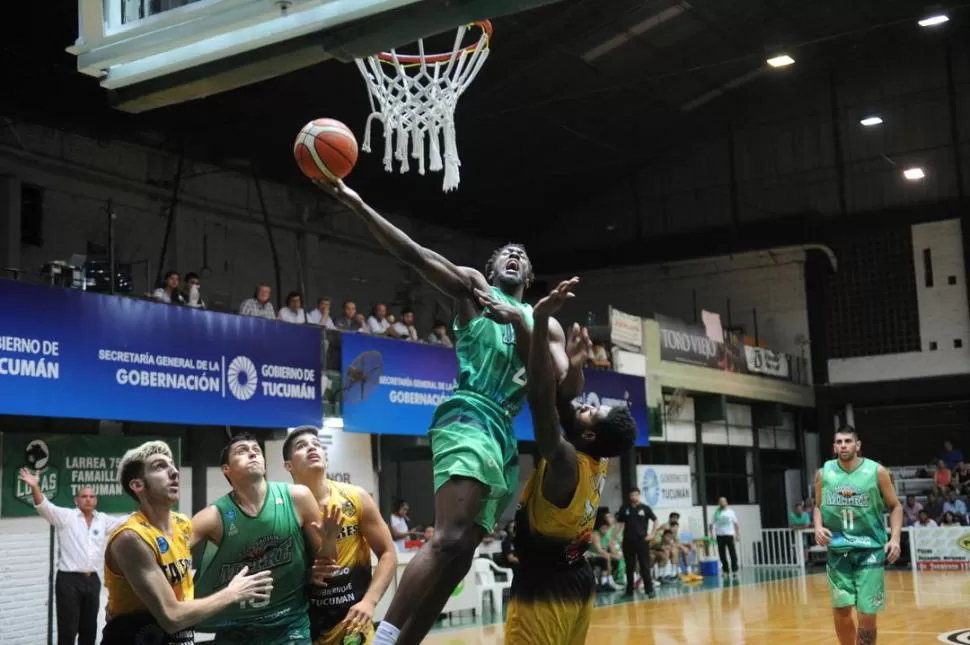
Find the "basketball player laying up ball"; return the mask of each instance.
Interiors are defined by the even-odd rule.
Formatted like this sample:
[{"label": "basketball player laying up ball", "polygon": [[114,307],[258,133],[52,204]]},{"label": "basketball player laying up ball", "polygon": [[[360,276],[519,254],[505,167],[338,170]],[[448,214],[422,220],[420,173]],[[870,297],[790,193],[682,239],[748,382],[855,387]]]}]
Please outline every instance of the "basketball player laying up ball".
[{"label": "basketball player laying up ball", "polygon": [[[433,625],[453,590],[469,570],[476,547],[493,530],[496,520],[515,495],[518,482],[518,454],[511,422],[524,405],[532,309],[520,301],[533,277],[532,266],[522,246],[510,243],[494,252],[483,272],[456,265],[434,251],[420,246],[369,206],[343,183],[315,182],[358,215],[378,241],[395,257],[414,268],[432,286],[457,300],[456,349],[458,364],[458,386],[452,397],[436,408],[429,433],[432,447],[435,491],[435,535],[407,566],[388,611],[375,636],[376,645],[414,645],[420,642]],[[554,358],[562,395],[572,398],[583,392],[582,360],[574,353],[581,339],[578,326],[573,328],[568,345],[561,326],[550,318],[547,339]],[[490,311],[476,298],[475,289],[485,292],[510,310],[502,324],[489,319]]]},{"label": "basketball player laying up ball", "polygon": [[[309,589],[310,601],[309,614],[314,645],[360,645],[371,642],[374,633],[372,613],[395,575],[397,564],[396,549],[389,529],[372,497],[360,487],[327,479],[327,456],[320,441],[318,428],[303,426],[292,431],[283,443],[284,467],[289,471],[295,483],[308,487],[313,493],[321,509],[336,507],[341,509],[342,527],[337,539],[336,575],[328,577],[325,585],[311,585]],[[379,562],[372,576],[371,570],[371,548],[376,554]]]},{"label": "basketball player laying up ball", "polygon": [[[520,563],[512,584],[504,641],[506,645],[583,645],[586,641],[594,601],[595,581],[591,565],[584,556],[590,543],[610,458],[629,450],[635,442],[636,425],[628,409],[576,405],[557,397],[557,375],[548,348],[549,319],[569,297],[578,279],[563,282],[535,306],[533,335],[528,366],[528,397],[537,445],[541,458],[523,491],[516,517],[516,550]],[[498,311],[502,305],[482,294],[482,302]],[[584,352],[591,347],[587,337]]]},{"label": "basketball player laying up ball", "polygon": [[249,575],[245,566],[235,574],[223,590],[204,599],[194,599],[194,593],[189,544],[192,528],[188,517],[170,510],[179,500],[179,472],[169,448],[163,441],[150,441],[128,451],[122,458],[119,468],[119,479],[125,492],[138,501],[140,508],[110,535],[105,555],[105,585],[108,591],[107,622],[103,634],[102,645],[192,645],[194,641],[193,625],[237,603],[267,601],[274,586],[269,571]]},{"label": "basketball player laying up ball", "polygon": [[312,492],[304,486],[267,481],[264,455],[255,436],[240,434],[233,437],[221,452],[222,472],[231,484],[231,491],[193,516],[193,547],[200,542],[209,549],[198,568],[197,592],[201,596],[219,594],[237,570],[247,566],[254,571],[270,571],[275,586],[270,597],[234,605],[217,616],[198,625],[199,631],[214,632],[216,645],[311,645],[307,582],[312,559],[334,559],[337,552],[336,542],[341,520],[339,508],[332,507],[322,516]]},{"label": "basketball player laying up ball", "polygon": [[[839,428],[834,437],[834,449],[838,458],[826,462],[815,477],[815,496],[818,505],[814,513],[815,538],[819,545],[828,547],[827,571],[836,632],[841,645],[872,645],[876,643],[877,615],[885,609],[884,567],[886,562],[893,563],[899,558],[903,510],[888,472],[885,468],[874,461],[859,457],[861,443],[854,428],[846,425]],[[884,516],[886,506],[890,509],[890,535],[887,540]],[[853,606],[858,616],[858,631],[852,615]]]}]

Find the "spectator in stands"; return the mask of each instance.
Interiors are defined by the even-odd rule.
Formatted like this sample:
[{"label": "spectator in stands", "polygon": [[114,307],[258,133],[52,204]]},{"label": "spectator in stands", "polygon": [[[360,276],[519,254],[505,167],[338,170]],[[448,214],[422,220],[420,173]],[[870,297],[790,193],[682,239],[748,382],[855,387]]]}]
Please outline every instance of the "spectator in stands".
[{"label": "spectator in stands", "polygon": [[965,493],[970,484],[970,464],[960,461],[951,472],[952,480],[952,485],[956,486],[958,490],[963,490]]},{"label": "spectator in stands", "polygon": [[956,466],[956,464],[963,461],[964,457],[962,451],[954,448],[952,443],[949,441],[943,441],[943,449],[940,455],[940,459],[946,464],[947,468],[952,469]]},{"label": "spectator in stands", "polygon": [[391,337],[414,342],[418,342],[418,335],[414,323],[414,311],[405,307],[402,312],[400,320],[392,324],[387,330],[387,335]]},{"label": "spectator in stands", "polygon": [[278,319],[282,321],[297,324],[306,324],[308,321],[307,315],[302,306],[302,297],[299,292],[293,291],[287,295],[286,302],[286,306],[279,310]]},{"label": "spectator in stands", "polygon": [[398,551],[405,551],[405,542],[408,538],[417,534],[409,528],[410,521],[407,515],[410,507],[406,500],[401,499],[396,503],[395,508],[391,515],[390,524],[391,533],[397,547]]},{"label": "spectator in stands", "polygon": [[918,521],[919,513],[923,510],[923,506],[917,502],[915,496],[911,495],[907,495],[905,503],[903,506],[904,520],[904,525],[909,526],[914,525]]},{"label": "spectator in stands", "polygon": [[343,302],[343,309],[341,317],[335,321],[335,326],[342,331],[359,332],[357,331],[366,332],[362,316],[357,313],[356,303],[350,299]]},{"label": "spectator in stands", "polygon": [[369,332],[375,335],[382,335],[386,334],[391,324],[387,317],[387,308],[385,304],[378,302],[374,306],[371,314],[366,321]]},{"label": "spectator in stands", "polygon": [[511,569],[516,573],[520,561],[516,554],[515,539],[516,524],[515,520],[510,520],[506,526],[505,531],[505,536],[501,543],[501,547],[500,566],[504,566]]},{"label": "spectator in stands", "polygon": [[953,512],[947,511],[944,513],[939,526],[960,526],[962,523]]},{"label": "spectator in stands", "polygon": [[425,527],[422,534],[422,538],[424,542],[428,542],[433,538],[435,530],[433,525],[428,525],[430,526]]},{"label": "spectator in stands", "polygon": [[252,297],[245,300],[240,304],[239,314],[246,316],[259,317],[272,320],[276,318],[275,308],[270,301],[272,294],[272,290],[270,286],[264,282],[258,285]]},{"label": "spectator in stands", "polygon": [[810,514],[805,511],[804,502],[796,502],[793,512],[790,512],[789,517],[789,527],[795,530],[807,529],[812,527],[812,520]]},{"label": "spectator in stands", "polygon": [[926,511],[930,518],[935,520],[941,517],[943,512],[943,501],[935,489],[928,494],[926,505],[924,505],[924,511]]},{"label": "spectator in stands", "polygon": [[611,369],[611,364],[608,353],[602,342],[594,341],[593,346],[587,365],[591,367],[607,370]]},{"label": "spectator in stands", "polygon": [[956,489],[950,488],[947,494],[947,501],[942,506],[942,510],[944,514],[951,513],[955,515],[960,524],[966,523],[967,519],[967,506],[965,502],[959,498]]},{"label": "spectator in stands", "polygon": [[151,296],[156,301],[167,304],[175,304],[180,305],[185,304],[185,297],[179,289],[180,283],[180,275],[177,271],[171,270],[165,273],[161,286],[155,289]]},{"label": "spectator in stands", "polygon": [[95,645],[97,638],[97,624],[106,539],[115,529],[126,521],[129,516],[110,516],[96,510],[97,496],[91,487],[80,487],[74,499],[75,508],[55,506],[40,489],[40,479],[37,473],[22,467],[18,478],[30,489],[35,509],[56,531],[59,550],[54,587],[58,638],[57,645],[75,645],[75,637],[78,637],[78,645]]},{"label": "spectator in stands", "polygon": [[943,459],[939,459],[937,464],[937,468],[934,477],[934,485],[941,493],[949,487],[952,477],[952,472],[946,465]]},{"label": "spectator in stands", "polygon": [[337,329],[330,315],[332,300],[330,297],[323,297],[318,300],[316,309],[309,313],[307,319],[310,324],[318,325],[328,329]]},{"label": "spectator in stands", "polygon": [[919,512],[918,519],[915,526],[919,528],[933,528],[937,527],[937,523],[930,517],[926,510],[924,510]]},{"label": "spectator in stands", "polygon": [[448,347],[453,347],[453,344],[447,332],[447,327],[445,323],[441,321],[435,321],[431,334],[427,338],[428,343]]},{"label": "spectator in stands", "polygon": [[189,272],[186,276],[185,281],[187,286],[187,290],[184,296],[186,306],[201,309],[206,309],[206,305],[201,294],[201,279],[198,274]]}]

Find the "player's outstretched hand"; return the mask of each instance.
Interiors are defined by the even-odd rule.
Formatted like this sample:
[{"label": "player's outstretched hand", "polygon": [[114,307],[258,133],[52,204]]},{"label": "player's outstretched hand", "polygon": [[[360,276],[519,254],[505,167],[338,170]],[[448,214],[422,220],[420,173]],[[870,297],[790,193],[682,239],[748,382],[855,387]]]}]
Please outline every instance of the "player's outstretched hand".
[{"label": "player's outstretched hand", "polygon": [[566,343],[566,352],[571,365],[575,367],[581,367],[585,365],[592,353],[592,342],[589,335],[588,328],[584,327],[580,327],[579,323],[574,323],[570,329]]},{"label": "player's outstretched hand", "polygon": [[272,573],[269,569],[248,576],[249,567],[245,565],[226,587],[236,596],[235,602],[243,602],[249,600],[268,601],[273,588]]},{"label": "player's outstretched hand", "polygon": [[562,281],[546,296],[537,303],[534,308],[534,314],[538,316],[550,316],[559,310],[567,300],[576,296],[572,291],[579,282],[579,277],[573,277],[569,279]]},{"label": "player's outstretched hand", "polygon": [[483,316],[500,324],[508,324],[513,322],[522,318],[522,312],[518,307],[497,299],[490,292],[477,289],[474,292],[479,304],[483,309],[482,314]]},{"label": "player's outstretched hand", "polygon": [[831,542],[832,534],[830,530],[823,527],[815,529],[815,540],[817,545],[825,547]]},{"label": "player's outstretched hand", "polygon": [[326,180],[314,180],[313,182],[316,186],[342,203],[352,208],[361,204],[362,200],[357,192],[350,188],[341,180],[332,181]]},{"label": "player's outstretched hand", "polygon": [[335,540],[341,528],[343,519],[338,505],[331,505],[322,511],[321,522],[315,522],[311,525],[318,534],[323,542]]},{"label": "player's outstretched hand", "polygon": [[899,541],[891,539],[885,544],[884,549],[886,553],[886,559],[889,564],[894,564],[900,556],[901,550]]},{"label": "player's outstretched hand", "polygon": [[19,479],[31,487],[39,486],[40,481],[38,475],[35,473],[33,473],[25,467],[20,469],[19,474]]}]

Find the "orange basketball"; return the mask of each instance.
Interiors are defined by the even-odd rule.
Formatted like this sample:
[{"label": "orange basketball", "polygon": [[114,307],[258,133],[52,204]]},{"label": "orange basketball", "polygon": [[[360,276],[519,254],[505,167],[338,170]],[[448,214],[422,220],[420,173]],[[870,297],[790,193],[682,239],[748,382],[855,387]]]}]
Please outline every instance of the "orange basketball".
[{"label": "orange basketball", "polygon": [[336,181],[345,177],[351,172],[358,158],[358,144],[352,131],[343,123],[334,119],[323,118],[312,121],[304,126],[297,136],[294,145],[294,153],[298,166],[305,175],[311,179]]}]

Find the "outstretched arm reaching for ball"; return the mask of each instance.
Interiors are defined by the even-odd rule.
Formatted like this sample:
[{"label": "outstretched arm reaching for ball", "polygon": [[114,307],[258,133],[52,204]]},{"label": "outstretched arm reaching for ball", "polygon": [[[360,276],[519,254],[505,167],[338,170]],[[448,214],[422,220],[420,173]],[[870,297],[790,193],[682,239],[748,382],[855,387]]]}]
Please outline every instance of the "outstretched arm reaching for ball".
[{"label": "outstretched arm reaching for ball", "polygon": [[479,313],[477,304],[474,299],[474,288],[488,290],[488,285],[483,275],[478,271],[469,267],[459,267],[435,251],[421,246],[362,200],[358,194],[341,181],[335,183],[326,181],[315,181],[316,185],[333,196],[360,217],[376,240],[395,257],[418,271],[427,282],[448,296],[465,301],[474,309],[474,316]]}]

